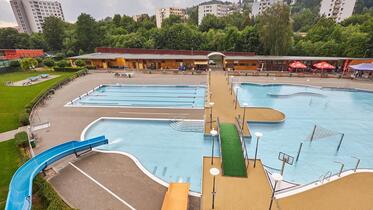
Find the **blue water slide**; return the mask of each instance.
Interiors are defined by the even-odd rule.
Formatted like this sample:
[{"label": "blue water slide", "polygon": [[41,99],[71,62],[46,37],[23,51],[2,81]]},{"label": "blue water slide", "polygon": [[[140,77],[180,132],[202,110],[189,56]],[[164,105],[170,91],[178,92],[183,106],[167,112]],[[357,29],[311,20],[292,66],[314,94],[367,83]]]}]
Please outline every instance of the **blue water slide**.
[{"label": "blue water slide", "polygon": [[43,152],[37,155],[29,160],[18,169],[13,176],[10,183],[8,195],[6,205],[6,210],[31,210],[32,200],[31,198],[32,194],[32,186],[34,177],[48,166],[57,161],[67,156],[75,153],[76,154],[83,151],[89,150],[95,147],[108,143],[108,141],[103,135],[98,137],[83,141],[70,141],[54,147]]}]

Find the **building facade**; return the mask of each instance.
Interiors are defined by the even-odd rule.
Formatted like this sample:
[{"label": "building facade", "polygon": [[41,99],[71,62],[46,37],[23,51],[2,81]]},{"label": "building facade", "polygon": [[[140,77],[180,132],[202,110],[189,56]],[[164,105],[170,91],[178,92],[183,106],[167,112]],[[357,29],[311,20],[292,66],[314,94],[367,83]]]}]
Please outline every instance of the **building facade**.
[{"label": "building facade", "polygon": [[59,18],[64,21],[64,16],[63,11],[61,5],[58,1],[34,0],[11,0],[10,3],[14,14],[21,32],[25,33],[42,32],[42,25],[45,17],[54,16]]},{"label": "building facade", "polygon": [[159,29],[160,27],[161,29],[163,20],[170,17],[170,15],[181,16],[179,17],[185,18],[186,16],[186,11],[185,9],[170,7],[169,8],[165,8],[157,9],[156,12],[156,24]]},{"label": "building facade", "polygon": [[282,0],[255,0],[255,1],[252,5],[252,15],[255,16],[262,14],[265,10],[275,4],[280,3],[284,3],[284,1]]},{"label": "building facade", "polygon": [[332,18],[336,20],[336,22],[340,22],[349,17],[352,16],[353,12],[356,2],[356,0],[322,0],[320,10],[320,15],[328,18]]},{"label": "building facade", "polygon": [[221,2],[217,1],[213,1],[211,2],[203,3],[198,6],[198,25],[200,25],[204,17],[210,14],[218,17],[222,17],[227,15],[231,13],[232,11],[233,4],[228,4]]}]

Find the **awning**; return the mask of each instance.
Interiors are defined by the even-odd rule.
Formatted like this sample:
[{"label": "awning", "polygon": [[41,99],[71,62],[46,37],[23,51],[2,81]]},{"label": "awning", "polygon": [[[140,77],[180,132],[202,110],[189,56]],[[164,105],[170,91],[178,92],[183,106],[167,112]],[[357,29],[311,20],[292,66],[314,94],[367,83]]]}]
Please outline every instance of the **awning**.
[{"label": "awning", "polygon": [[194,64],[197,65],[208,65],[208,61],[194,61]]},{"label": "awning", "polygon": [[363,64],[354,65],[350,65],[351,68],[356,71],[373,71],[373,63],[361,63]]},{"label": "awning", "polygon": [[308,67],[306,65],[298,61],[295,61],[291,63],[290,62],[289,67],[296,69],[305,69]]},{"label": "awning", "polygon": [[313,66],[319,69],[335,69],[335,66],[332,65],[326,62],[320,62],[313,65]]}]

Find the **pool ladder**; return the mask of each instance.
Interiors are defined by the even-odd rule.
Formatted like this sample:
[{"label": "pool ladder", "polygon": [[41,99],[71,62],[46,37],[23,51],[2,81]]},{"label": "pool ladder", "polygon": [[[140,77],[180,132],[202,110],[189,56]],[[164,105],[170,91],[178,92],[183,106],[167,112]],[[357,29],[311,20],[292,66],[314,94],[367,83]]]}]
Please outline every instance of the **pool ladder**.
[{"label": "pool ladder", "polygon": [[324,175],[321,175],[319,179],[319,182],[315,183],[317,184],[318,183],[323,184],[325,180],[330,181],[331,175],[332,177],[332,173],[333,172],[329,171]]}]

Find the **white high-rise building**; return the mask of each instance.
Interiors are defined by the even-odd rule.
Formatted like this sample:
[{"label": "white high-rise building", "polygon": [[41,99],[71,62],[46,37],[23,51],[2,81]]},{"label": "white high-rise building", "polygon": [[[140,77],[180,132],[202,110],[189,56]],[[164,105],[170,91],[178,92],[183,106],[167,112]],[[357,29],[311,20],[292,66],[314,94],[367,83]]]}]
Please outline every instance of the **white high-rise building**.
[{"label": "white high-rise building", "polygon": [[185,9],[170,7],[169,8],[165,8],[157,9],[156,12],[156,24],[158,28],[161,28],[163,20],[170,17],[170,15],[181,16],[179,17],[185,18],[186,16],[186,11]]},{"label": "white high-rise building", "polygon": [[198,25],[200,25],[204,17],[210,14],[218,17],[222,17],[227,15],[230,14],[233,4],[226,4],[222,2],[218,1],[213,1],[209,2],[203,3],[198,6]]},{"label": "white high-rise building", "polygon": [[349,17],[352,16],[353,12],[356,2],[356,0],[322,0],[320,10],[320,15],[330,18],[332,18],[336,20],[336,22],[340,22]]},{"label": "white high-rise building", "polygon": [[256,16],[261,14],[268,8],[275,4],[280,3],[284,3],[284,0],[255,0],[255,1],[252,6],[252,12],[251,12],[253,16]]},{"label": "white high-rise building", "polygon": [[9,0],[18,24],[20,28],[21,32],[28,33],[38,32],[42,32],[42,25],[45,17],[54,16],[59,18],[64,21],[64,16],[61,5],[58,1],[34,0]]}]

